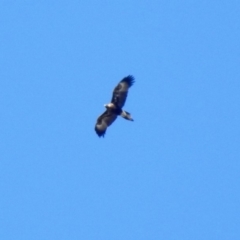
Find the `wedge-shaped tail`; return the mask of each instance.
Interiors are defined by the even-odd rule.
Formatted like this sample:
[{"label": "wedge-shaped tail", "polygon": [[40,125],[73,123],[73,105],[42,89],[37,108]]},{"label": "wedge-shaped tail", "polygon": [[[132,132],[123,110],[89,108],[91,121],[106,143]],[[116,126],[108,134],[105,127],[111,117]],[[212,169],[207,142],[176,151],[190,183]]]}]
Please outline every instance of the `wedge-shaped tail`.
[{"label": "wedge-shaped tail", "polygon": [[132,118],[130,113],[126,111],[122,110],[122,111],[120,115],[127,120],[134,121],[133,118]]}]

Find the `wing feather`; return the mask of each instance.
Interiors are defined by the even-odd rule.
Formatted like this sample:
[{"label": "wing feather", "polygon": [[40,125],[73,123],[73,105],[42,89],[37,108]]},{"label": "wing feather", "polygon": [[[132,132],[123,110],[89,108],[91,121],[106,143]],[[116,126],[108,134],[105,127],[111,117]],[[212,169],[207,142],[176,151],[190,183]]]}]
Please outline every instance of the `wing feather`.
[{"label": "wing feather", "polygon": [[133,85],[134,81],[134,77],[130,75],[122,79],[119,83],[115,88],[113,92],[113,94],[111,102],[118,106],[120,108],[122,108],[124,105],[127,97],[128,91],[129,88]]},{"label": "wing feather", "polygon": [[98,136],[100,137],[104,137],[106,131],[108,126],[109,126],[116,120],[117,116],[113,111],[107,110],[103,113],[103,114],[98,117],[97,122],[95,126],[95,130]]}]

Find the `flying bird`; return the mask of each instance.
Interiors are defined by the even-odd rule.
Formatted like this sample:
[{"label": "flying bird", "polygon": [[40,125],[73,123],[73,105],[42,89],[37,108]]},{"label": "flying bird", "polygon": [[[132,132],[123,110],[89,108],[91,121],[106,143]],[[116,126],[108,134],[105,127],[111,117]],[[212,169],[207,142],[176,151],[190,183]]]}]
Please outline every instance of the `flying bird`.
[{"label": "flying bird", "polygon": [[97,122],[95,126],[95,130],[98,136],[103,138],[105,134],[108,126],[109,126],[116,120],[117,116],[121,116],[127,120],[133,121],[133,120],[130,113],[126,111],[125,111],[121,108],[124,106],[128,93],[128,89],[133,85],[134,81],[134,77],[130,75],[121,80],[117,86],[114,89],[111,101],[111,103],[106,104],[103,106],[107,109],[106,110],[103,114],[98,117]]}]

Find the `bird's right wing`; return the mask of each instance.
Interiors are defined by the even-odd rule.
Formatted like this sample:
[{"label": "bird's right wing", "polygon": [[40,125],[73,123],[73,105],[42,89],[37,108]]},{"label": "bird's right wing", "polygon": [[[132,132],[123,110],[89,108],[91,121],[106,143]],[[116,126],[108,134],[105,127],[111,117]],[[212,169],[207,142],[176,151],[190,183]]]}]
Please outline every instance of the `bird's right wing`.
[{"label": "bird's right wing", "polygon": [[122,108],[124,105],[128,94],[128,90],[134,83],[134,77],[130,75],[121,80],[118,85],[114,88],[113,94],[111,102],[113,103],[120,108]]},{"label": "bird's right wing", "polygon": [[98,136],[100,137],[104,137],[106,131],[108,126],[109,126],[116,120],[117,116],[115,113],[109,110],[106,110],[102,115],[98,117],[97,122],[95,126],[95,130]]}]

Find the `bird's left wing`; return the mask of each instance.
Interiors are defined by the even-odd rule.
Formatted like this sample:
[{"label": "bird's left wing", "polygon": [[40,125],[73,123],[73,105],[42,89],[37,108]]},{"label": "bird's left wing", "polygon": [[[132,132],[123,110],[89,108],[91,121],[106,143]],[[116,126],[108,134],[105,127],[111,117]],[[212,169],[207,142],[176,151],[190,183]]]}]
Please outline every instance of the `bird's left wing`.
[{"label": "bird's left wing", "polygon": [[104,137],[106,131],[108,126],[109,126],[116,120],[117,116],[115,113],[109,110],[106,110],[102,115],[98,117],[97,122],[95,126],[95,130],[98,136],[100,137]]}]

